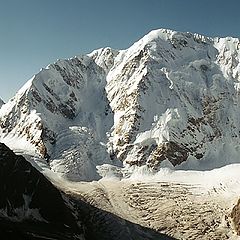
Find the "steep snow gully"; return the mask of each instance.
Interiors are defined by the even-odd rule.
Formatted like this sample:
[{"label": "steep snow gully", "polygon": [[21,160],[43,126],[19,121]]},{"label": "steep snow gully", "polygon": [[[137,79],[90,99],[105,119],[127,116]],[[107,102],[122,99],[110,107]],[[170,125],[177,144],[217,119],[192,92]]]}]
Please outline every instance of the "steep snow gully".
[{"label": "steep snow gully", "polygon": [[150,32],[126,50],[114,50],[108,47],[96,50],[91,53],[64,60],[59,60],[43,69],[33,77],[5,104],[0,101],[0,140],[16,152],[24,155],[36,168],[47,176],[56,185],[68,194],[72,194],[96,207],[132,222],[178,239],[236,239],[239,232],[239,204],[234,207],[240,194],[240,110],[240,40],[236,38],[213,38],[191,33],[184,33],[163,29]]}]

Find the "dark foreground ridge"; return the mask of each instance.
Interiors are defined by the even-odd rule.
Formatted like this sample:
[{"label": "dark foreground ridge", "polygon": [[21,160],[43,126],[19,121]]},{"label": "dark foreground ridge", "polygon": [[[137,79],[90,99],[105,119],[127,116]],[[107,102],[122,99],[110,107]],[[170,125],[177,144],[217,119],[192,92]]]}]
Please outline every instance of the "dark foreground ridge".
[{"label": "dark foreground ridge", "polygon": [[49,180],[21,156],[16,155],[7,147],[0,142],[0,232],[1,240],[40,240],[44,239],[67,240],[82,239],[91,240],[170,240],[174,238],[172,238],[153,230],[128,221],[106,211],[97,208],[79,199],[78,197],[60,192]]},{"label": "dark foreground ridge", "polygon": [[0,144],[0,219],[0,233],[1,239],[83,239],[81,236],[83,232],[81,227],[78,226],[73,214],[66,204],[59,190],[27,161],[21,156],[16,155],[7,147],[3,144]]}]

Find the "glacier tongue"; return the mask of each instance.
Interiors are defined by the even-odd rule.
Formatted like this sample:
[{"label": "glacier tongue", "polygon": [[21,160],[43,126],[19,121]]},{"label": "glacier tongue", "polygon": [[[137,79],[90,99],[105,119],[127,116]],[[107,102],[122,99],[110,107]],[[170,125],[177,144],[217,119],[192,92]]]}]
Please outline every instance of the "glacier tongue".
[{"label": "glacier tongue", "polygon": [[212,38],[190,33],[184,33],[163,29],[159,29],[151,32],[125,50],[114,50],[110,48],[104,48],[96,50],[86,56],[80,56],[65,60],[59,60],[55,63],[42,70],[26,83],[12,99],[1,107],[0,114],[0,140],[9,146],[19,150],[27,150],[29,154],[33,155],[37,154],[46,158],[53,170],[72,180],[90,180],[100,178],[95,166],[106,164],[119,164],[120,159],[126,166],[141,166],[145,165],[157,171],[161,166],[168,166],[183,169],[209,169],[239,162],[240,126],[239,96],[240,64],[240,40],[235,38]]}]

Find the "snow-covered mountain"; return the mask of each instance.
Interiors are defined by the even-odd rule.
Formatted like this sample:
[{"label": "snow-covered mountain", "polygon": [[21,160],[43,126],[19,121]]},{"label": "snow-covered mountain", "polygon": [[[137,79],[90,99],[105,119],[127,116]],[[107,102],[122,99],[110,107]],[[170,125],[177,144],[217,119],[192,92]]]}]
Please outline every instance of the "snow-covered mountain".
[{"label": "snow-covered mountain", "polygon": [[107,76],[108,83],[106,87],[111,107],[114,113],[114,125],[110,141],[117,157],[131,164],[138,165],[147,164],[153,167],[158,167],[160,163],[166,160],[175,166],[188,160],[197,168],[210,168],[223,165],[232,161],[239,161],[239,120],[240,116],[239,107],[239,74],[240,66],[239,61],[240,53],[239,49],[240,45],[239,39],[227,38],[217,38],[213,39],[189,33],[180,33],[167,30],[157,30],[151,32],[128,49],[119,53],[113,66]]},{"label": "snow-covered mountain", "polygon": [[119,51],[108,48],[96,50],[86,56],[81,56],[66,60],[60,60],[43,69],[24,85],[15,96],[0,109],[1,141],[14,148],[26,151],[33,155],[37,153],[49,160],[51,168],[73,180],[99,178],[94,168],[105,163],[114,164],[119,160],[126,164],[136,166],[147,165],[157,170],[160,166],[175,166],[179,168],[209,169],[221,166],[234,162],[239,162],[240,124],[239,98],[240,80],[240,41],[236,38],[212,38],[190,33],[183,33],[162,29],[151,32],[135,43],[129,49]]},{"label": "snow-covered mountain", "polygon": [[3,106],[0,113],[1,117],[2,141],[11,147],[19,150],[23,149],[33,156],[36,153],[47,159],[51,158],[51,164],[53,168],[60,172],[69,173],[68,177],[85,179],[86,177],[93,179],[97,177],[95,167],[97,165],[110,162],[106,147],[102,142],[107,142],[106,132],[108,132],[113,124],[113,118],[105,90],[106,82],[105,74],[104,70],[100,67],[89,56],[82,56],[67,60],[60,60],[44,69],[43,69],[25,84],[11,100]]}]

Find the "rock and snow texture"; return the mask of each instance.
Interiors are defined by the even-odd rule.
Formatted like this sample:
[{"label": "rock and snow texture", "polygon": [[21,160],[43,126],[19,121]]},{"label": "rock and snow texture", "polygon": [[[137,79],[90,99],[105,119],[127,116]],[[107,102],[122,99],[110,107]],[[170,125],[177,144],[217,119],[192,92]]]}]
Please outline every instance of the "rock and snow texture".
[{"label": "rock and snow texture", "polygon": [[[115,229],[111,223],[111,213],[125,220],[153,230],[157,233],[162,234],[178,239],[195,239],[202,240],[213,239],[218,240],[228,239],[235,240],[240,239],[236,234],[235,228],[239,232],[239,202],[232,212],[232,209],[240,195],[240,177],[239,173],[240,169],[240,164],[233,164],[221,168],[208,171],[193,171],[171,170],[163,168],[155,174],[151,173],[148,168],[142,167],[135,170],[131,177],[120,181],[117,177],[107,177],[96,182],[86,183],[76,183],[65,181],[58,181],[58,186],[65,191],[74,195],[78,198],[83,200],[95,207],[92,214],[93,218],[98,224],[99,229],[103,225]],[[120,238],[131,230],[119,233]],[[121,223],[117,232],[121,230],[123,226],[128,226]],[[150,236],[142,239],[153,239]],[[119,239],[116,236],[109,239]],[[141,239],[140,237],[126,239]],[[104,212],[99,211],[101,208]]]},{"label": "rock and snow texture", "polygon": [[77,57],[67,60],[60,60],[44,69],[43,69],[24,85],[19,91],[16,96],[3,106],[0,113],[1,123],[1,140],[11,147],[18,150],[27,149],[29,154],[33,155],[36,153],[47,159],[51,157],[51,165],[53,169],[65,175],[73,180],[78,179],[85,179],[89,178],[94,179],[98,177],[94,167],[105,162],[109,163],[110,159],[106,147],[102,142],[106,142],[106,134],[110,129],[113,124],[113,119],[112,114],[105,91],[106,79],[104,70],[97,65],[90,57],[84,56],[82,57]]},{"label": "rock and snow texture", "polygon": [[239,103],[239,69],[240,46],[239,39],[230,38],[222,39],[212,39],[189,33],[181,33],[165,30],[157,30],[151,32],[128,49],[119,53],[115,59],[115,63],[107,76],[107,86],[108,98],[114,114],[114,125],[110,140],[117,157],[132,165],[139,165],[146,164],[153,167],[157,167],[165,160],[175,166],[187,160],[189,164],[185,164],[185,167],[195,167],[196,169],[218,167],[230,162],[239,161],[239,122],[240,118]]},{"label": "rock and snow texture", "polygon": [[0,109],[4,103],[4,102],[0,97]]},{"label": "rock and snow texture", "polygon": [[239,199],[236,205],[236,207],[235,205],[231,213],[231,218],[232,216],[233,220],[234,227],[238,235],[240,235],[240,199]]},{"label": "rock and snow texture", "polygon": [[37,153],[49,159],[51,168],[73,180],[97,179],[96,166],[120,160],[129,165],[147,165],[157,170],[161,166],[174,166],[185,169],[210,169],[239,161],[240,127],[239,95],[240,87],[240,40],[235,38],[210,38],[196,34],[175,32],[170,30],[160,29],[151,32],[135,43],[129,49],[119,51],[105,48],[94,51],[86,56],[77,57],[67,60],[60,60],[44,69],[37,74],[7,103],[0,109],[1,140],[9,146],[20,149],[26,149],[33,155]]}]

